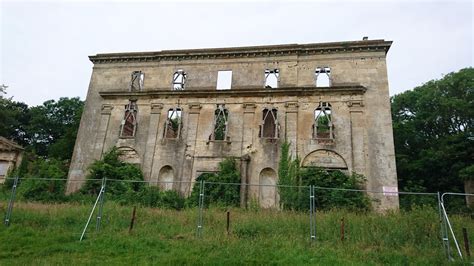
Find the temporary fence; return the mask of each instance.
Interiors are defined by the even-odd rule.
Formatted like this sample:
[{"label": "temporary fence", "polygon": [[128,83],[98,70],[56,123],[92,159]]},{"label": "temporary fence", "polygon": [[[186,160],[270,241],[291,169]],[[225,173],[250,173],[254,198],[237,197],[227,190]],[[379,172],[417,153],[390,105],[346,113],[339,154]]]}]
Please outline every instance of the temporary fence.
[{"label": "temporary fence", "polygon": [[[195,233],[197,237],[202,237],[205,233],[204,229],[208,226],[214,230],[213,225],[206,217],[206,211],[209,206],[216,205],[226,210],[226,234],[230,233],[231,208],[251,209],[255,207],[262,212],[271,212],[278,213],[282,209],[294,209],[300,211],[297,213],[307,213],[307,218],[302,219],[299,215],[292,217],[292,223],[296,228],[294,232],[311,241],[318,241],[318,225],[317,212],[323,201],[332,196],[337,195],[343,201],[350,194],[359,195],[368,195],[372,199],[384,201],[399,201],[393,197],[413,196],[418,197],[428,197],[437,203],[440,231],[440,236],[445,253],[449,261],[454,259],[451,248],[451,242],[455,245],[455,255],[462,259],[464,258],[460,246],[447,212],[445,204],[445,196],[474,196],[474,194],[450,193],[397,192],[391,192],[371,190],[321,187],[312,185],[306,186],[291,186],[272,184],[256,184],[197,181],[153,181],[105,179],[93,179],[92,181],[101,182],[100,189],[85,222],[80,235],[79,242],[84,239],[95,214],[95,228],[98,233],[101,229],[104,212],[104,204],[108,185],[114,182],[131,183],[140,183],[158,186],[168,189],[178,190],[188,198],[197,191],[197,215]],[[66,181],[68,179],[42,178],[24,178],[14,177],[13,182],[4,220],[6,226],[10,226],[18,186],[21,180]],[[245,222],[245,213],[235,212],[232,217],[233,224],[238,225]],[[341,237],[344,238],[344,221],[341,220]],[[469,241],[464,238],[467,243],[465,254],[469,257]],[[130,229],[134,226],[135,208],[131,220]],[[289,200],[285,195],[293,195]],[[70,179],[68,182],[79,182]],[[241,195],[247,195],[242,200]],[[336,203],[333,207],[340,207]],[[341,195],[336,193],[346,193]]]}]

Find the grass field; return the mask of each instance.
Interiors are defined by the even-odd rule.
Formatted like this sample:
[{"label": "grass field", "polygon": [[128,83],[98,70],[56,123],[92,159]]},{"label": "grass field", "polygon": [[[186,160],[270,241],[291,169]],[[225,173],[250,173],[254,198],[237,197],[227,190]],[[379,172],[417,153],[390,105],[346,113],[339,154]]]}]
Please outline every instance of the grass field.
[{"label": "grass field", "polygon": [[[305,213],[278,211],[230,209],[231,223],[231,234],[226,234],[226,208],[207,208],[204,213],[204,228],[202,237],[196,237],[197,208],[180,211],[145,208],[137,208],[136,222],[132,232],[128,232],[132,210],[132,206],[122,206],[109,201],[105,206],[101,232],[96,232],[94,219],[84,240],[79,242],[80,234],[89,214],[92,204],[59,204],[15,203],[10,227],[0,226],[0,265],[117,264],[270,264],[297,265],[303,264],[320,265],[364,265],[395,264],[430,265],[451,264],[446,260],[440,239],[440,228],[437,211],[429,208],[383,215],[371,213],[354,213],[336,210],[317,213],[317,241],[309,241],[309,216]],[[452,216],[452,221],[459,239],[462,227],[467,227],[470,239],[474,243],[474,222],[470,217]],[[345,221],[345,240],[341,242],[340,223],[342,217]],[[6,204],[3,200],[0,212],[5,214]],[[470,264],[458,260],[455,264]]]}]

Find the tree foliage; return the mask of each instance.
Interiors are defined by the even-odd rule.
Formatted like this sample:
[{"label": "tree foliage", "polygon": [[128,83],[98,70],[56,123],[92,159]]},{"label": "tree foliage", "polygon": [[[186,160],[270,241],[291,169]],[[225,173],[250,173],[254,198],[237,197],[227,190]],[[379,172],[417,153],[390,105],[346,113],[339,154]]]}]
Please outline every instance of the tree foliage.
[{"label": "tree foliage", "polygon": [[392,104],[392,113],[398,177],[400,190],[411,191],[418,191],[441,192],[448,191],[463,192],[463,173],[468,173],[474,163],[473,123],[474,119],[474,68],[467,68],[455,73],[451,73],[438,80],[432,80],[412,90],[393,96],[391,100]]},{"label": "tree foliage", "polygon": [[78,98],[61,98],[57,101],[53,100],[49,100],[38,106],[29,107],[25,103],[13,101],[11,98],[6,98],[0,97],[0,135],[12,140],[25,147],[27,151],[33,152],[38,155],[61,160],[66,160],[71,158],[83,108],[83,102]]}]

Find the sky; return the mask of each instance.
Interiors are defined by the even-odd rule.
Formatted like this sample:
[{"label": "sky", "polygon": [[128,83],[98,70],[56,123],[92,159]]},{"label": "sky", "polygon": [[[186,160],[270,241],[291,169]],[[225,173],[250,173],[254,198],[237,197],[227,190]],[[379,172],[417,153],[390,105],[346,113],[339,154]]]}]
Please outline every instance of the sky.
[{"label": "sky", "polygon": [[78,97],[85,99],[93,67],[87,56],[99,53],[116,52],[154,51],[170,49],[186,49],[300,43],[309,43],[360,40],[366,35],[371,39],[386,39],[394,42],[387,56],[390,95],[394,95],[421,85],[429,80],[442,78],[444,74],[473,66],[473,1],[383,1],[307,1],[303,2],[287,1],[197,2],[176,1],[170,2],[112,2],[66,2],[16,1],[0,0],[0,84],[9,85],[6,96],[31,105],[40,105],[46,100],[64,97]]}]

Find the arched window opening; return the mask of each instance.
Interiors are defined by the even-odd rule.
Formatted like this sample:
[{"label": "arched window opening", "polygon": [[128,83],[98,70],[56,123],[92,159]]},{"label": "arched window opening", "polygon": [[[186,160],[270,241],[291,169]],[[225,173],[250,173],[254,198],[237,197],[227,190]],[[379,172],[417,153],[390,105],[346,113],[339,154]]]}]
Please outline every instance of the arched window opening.
[{"label": "arched window opening", "polygon": [[125,105],[125,109],[124,118],[121,123],[121,127],[120,134],[121,137],[134,137],[136,132],[137,124],[137,114],[138,110],[136,102],[136,100],[134,101],[130,100],[129,104]]},{"label": "arched window opening", "polygon": [[133,92],[135,91],[139,91],[143,90],[144,84],[144,78],[145,74],[141,71],[133,71],[131,75],[131,79],[129,89],[129,91]]},{"label": "arched window opening", "polygon": [[219,104],[216,109],[214,115],[215,113],[214,120],[214,128],[213,132],[211,136],[211,140],[227,140],[228,136],[227,137],[228,131],[228,115],[229,115],[228,111],[223,104]]},{"label": "arched window opening", "polygon": [[315,73],[315,79],[316,87],[330,87],[331,85],[331,69],[328,67],[317,67]]},{"label": "arched window opening", "polygon": [[279,73],[279,69],[265,69],[265,88],[278,88],[279,86],[279,79],[280,81]]},{"label": "arched window opening", "polygon": [[180,137],[181,130],[182,126],[182,110],[179,108],[174,108],[168,110],[167,118],[165,124],[164,134],[164,138],[169,139],[176,139]]},{"label": "arched window opening", "polygon": [[279,137],[279,126],[277,118],[277,109],[273,108],[274,109],[267,109],[265,108],[262,113],[263,117],[262,122],[260,126],[260,132],[259,137],[263,138],[267,138],[276,139]]},{"label": "arched window opening", "polygon": [[185,88],[186,81],[187,77],[187,73],[184,70],[180,69],[173,73],[173,90],[184,90]]},{"label": "arched window opening", "polygon": [[319,106],[315,109],[314,115],[315,119],[313,127],[313,137],[316,139],[333,139],[333,131],[332,114],[331,105],[326,102],[320,102]]}]

